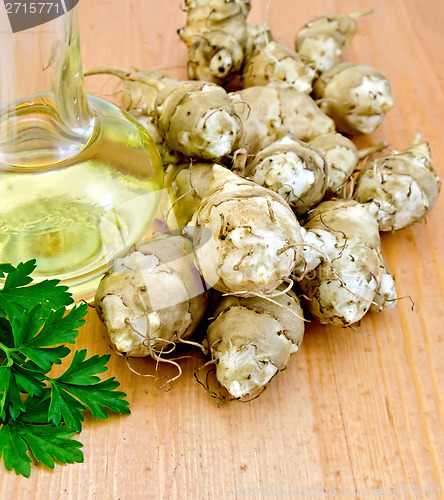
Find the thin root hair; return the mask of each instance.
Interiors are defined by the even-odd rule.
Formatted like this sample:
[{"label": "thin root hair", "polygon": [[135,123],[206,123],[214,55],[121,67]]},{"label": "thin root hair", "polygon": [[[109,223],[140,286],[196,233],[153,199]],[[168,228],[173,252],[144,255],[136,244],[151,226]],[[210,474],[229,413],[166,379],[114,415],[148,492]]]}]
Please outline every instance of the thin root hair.
[{"label": "thin root hair", "polygon": [[[166,385],[170,384],[179,378],[182,374],[182,370],[180,366],[176,361],[162,357],[163,354],[170,354],[175,349],[176,345],[173,341],[167,340],[160,338],[150,338],[151,328],[149,322],[147,325],[148,330],[144,334],[138,330],[129,318],[125,318],[133,332],[137,334],[144,339],[142,343],[148,349],[150,357],[152,357],[156,362],[156,374],[158,371],[160,362],[170,364],[176,367],[178,371],[177,375],[169,379],[157,389],[163,389]],[[165,352],[163,347],[158,351],[153,347],[153,343],[157,341],[168,344],[171,344],[171,348]],[[148,312],[143,301],[141,300],[146,313]],[[139,287],[138,292],[140,299],[140,289]]]},{"label": "thin root hair", "polygon": [[359,159],[360,160],[364,159],[364,162],[372,155],[377,152],[381,152],[389,146],[388,142],[384,141],[381,142],[376,144],[359,150],[357,155]]},{"label": "thin root hair", "polygon": [[288,311],[296,317],[301,320],[305,322],[310,322],[308,320],[298,314],[285,304],[282,304],[272,298],[288,293],[287,292],[293,287],[293,281],[289,278],[285,278],[284,282],[288,280],[289,284],[284,290],[278,291],[274,291],[269,294],[265,294],[261,292],[241,291],[233,292],[222,294],[222,296],[238,296],[247,298],[250,297],[255,297],[263,299]]},{"label": "thin root hair", "polygon": [[[323,257],[325,262],[330,265],[330,267],[334,275],[346,291],[363,302],[368,304],[369,300],[362,297],[348,287],[343,279],[340,275],[335,269],[333,261],[339,258],[339,256],[332,259],[326,254],[314,246],[306,243],[301,245],[311,248],[317,252]],[[373,301],[370,301],[371,304],[376,305],[378,304]],[[300,281],[305,277],[303,276],[297,280]],[[344,251],[345,245],[344,245],[341,251],[342,252]]]},{"label": "thin root hair", "polygon": [[370,8],[348,14],[348,17],[355,19],[372,14],[376,10],[372,7]]},{"label": "thin root hair", "polygon": [[266,389],[267,387],[267,385],[265,385],[261,387],[256,394],[252,396],[247,399],[244,399],[244,397],[238,398],[230,398],[229,402],[230,401],[237,401],[241,403],[249,403],[260,397]]},{"label": "thin root hair", "polygon": [[194,372],[194,376],[197,381],[207,392],[210,396],[216,403],[219,407],[226,401],[226,397],[219,391],[218,393],[210,389],[209,385],[210,385],[209,379],[210,375],[216,372],[216,368],[214,367],[211,369],[207,370],[204,383],[199,377],[199,372],[207,367],[212,364],[216,364],[216,359],[212,359],[207,362],[201,366]]},{"label": "thin root hair", "polygon": [[321,212],[319,215],[319,218],[324,227],[330,231],[334,233],[336,233],[340,234],[343,238],[347,240],[348,239],[346,234],[345,232],[340,230],[336,230],[326,224],[323,219],[323,215]]},{"label": "thin root hair", "polygon": [[190,194],[191,194],[194,192],[196,192],[194,188],[192,186],[191,189],[186,192],[174,200],[170,207],[168,209],[165,215],[165,218],[168,219],[172,210],[173,210],[175,205],[182,199]]},{"label": "thin root hair", "polygon": [[346,328],[348,328],[362,335],[369,336],[370,336],[370,334],[361,330],[355,326],[353,325],[347,325]]},{"label": "thin root hair", "polygon": [[[304,207],[308,209],[310,206],[299,196],[295,194],[294,189],[291,185],[284,183],[279,186],[279,187],[277,191],[279,195],[281,195],[285,200],[285,192],[288,193],[292,192],[291,193],[296,200]],[[287,189],[286,190],[283,195],[280,191],[283,188]]]},{"label": "thin root hair", "polygon": [[234,153],[232,160],[232,166],[231,171],[239,176],[243,178],[245,177],[245,171],[248,158],[248,151],[244,148],[240,148],[242,149],[237,149]]},{"label": "thin root hair", "polygon": [[[248,120],[251,113],[251,106],[248,102],[244,101],[238,101],[232,103],[234,108],[237,106],[235,105],[241,104],[247,106],[248,110],[247,117],[246,115],[246,120]],[[240,121],[238,122],[241,122],[240,118],[237,113],[236,115]]]},{"label": "thin root hair", "polygon": [[[178,335],[177,334],[177,338],[179,342],[184,344],[199,348],[203,353],[203,354],[207,354],[209,352],[208,351],[204,346],[203,344],[198,342],[185,339],[184,339]],[[180,359],[178,358],[173,358],[176,359]]]},{"label": "thin root hair", "polygon": [[[269,15],[269,11],[271,4],[273,0],[267,0],[267,2],[265,6],[264,18],[264,22],[260,24],[263,24],[264,28],[267,28],[268,24],[267,23]],[[266,30],[264,30],[265,35],[266,34]]]},{"label": "thin root hair", "polygon": [[413,299],[410,295],[403,295],[405,296],[397,297],[396,297],[392,299],[385,299],[386,302],[394,302],[405,299],[409,299],[411,303],[411,310],[414,311],[415,305],[415,303]]}]

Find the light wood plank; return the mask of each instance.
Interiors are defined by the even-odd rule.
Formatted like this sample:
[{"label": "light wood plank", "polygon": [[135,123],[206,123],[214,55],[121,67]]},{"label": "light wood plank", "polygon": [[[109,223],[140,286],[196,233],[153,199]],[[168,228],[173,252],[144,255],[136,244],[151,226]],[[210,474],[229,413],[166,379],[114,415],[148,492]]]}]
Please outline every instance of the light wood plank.
[{"label": "light wood plank", "polygon": [[[383,249],[390,268],[397,280],[398,295],[412,297],[400,300],[397,308],[377,315],[368,315],[359,326],[360,332],[310,324],[299,352],[286,370],[273,380],[260,398],[248,404],[229,403],[218,408],[192,375],[202,362],[198,354],[182,363],[184,373],[169,392],[153,390],[150,380],[131,373],[120,356],[111,356],[110,373],[119,379],[131,402],[132,416],[111,416],[108,421],[97,421],[88,416],[80,440],[84,443],[85,463],[58,467],[54,471],[36,467],[28,480],[1,470],[0,498],[45,500],[89,498],[122,500],[160,498],[216,499],[242,497],[286,490],[295,492],[298,488],[364,490],[381,489],[387,498],[390,485],[418,486],[433,485],[442,487],[444,456],[443,354],[444,284],[442,257],[444,250],[443,221],[444,203],[442,195],[437,206],[425,222],[383,237]],[[249,22],[267,22],[279,42],[292,45],[298,27],[315,15],[337,11],[352,12],[374,6],[375,13],[360,20],[360,29],[345,58],[378,67],[390,80],[396,103],[383,126],[369,138],[358,138],[359,146],[386,139],[394,149],[403,149],[419,130],[431,144],[434,163],[444,178],[443,129],[444,12],[440,0],[312,0],[254,0]],[[171,74],[184,76],[186,51],[175,33],[186,17],[177,0],[99,0],[80,4],[84,68],[107,65],[129,68],[166,68]],[[79,338],[79,348],[87,347],[90,353],[111,353],[103,327],[92,310]],[[104,94],[120,89],[114,78],[87,78],[88,91]],[[154,372],[154,362],[143,362],[143,370]]]}]

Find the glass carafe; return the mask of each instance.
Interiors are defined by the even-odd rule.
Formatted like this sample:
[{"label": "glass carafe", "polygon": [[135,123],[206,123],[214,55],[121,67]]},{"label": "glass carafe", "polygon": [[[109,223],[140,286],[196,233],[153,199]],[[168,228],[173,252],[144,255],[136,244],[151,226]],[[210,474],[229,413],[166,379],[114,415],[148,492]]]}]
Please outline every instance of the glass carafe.
[{"label": "glass carafe", "polygon": [[122,110],[102,99],[86,95],[81,64],[77,8],[59,0],[56,4],[63,10],[37,26],[29,16],[32,2],[26,2],[28,17],[15,25],[8,16],[8,4],[0,2],[0,263],[9,262],[14,265],[35,258],[37,266],[34,275],[35,279],[56,278],[69,287],[75,298],[91,299],[102,276],[113,260],[127,252],[130,247],[144,236],[154,218],[159,201],[163,180],[162,164],[156,148],[144,129]]}]

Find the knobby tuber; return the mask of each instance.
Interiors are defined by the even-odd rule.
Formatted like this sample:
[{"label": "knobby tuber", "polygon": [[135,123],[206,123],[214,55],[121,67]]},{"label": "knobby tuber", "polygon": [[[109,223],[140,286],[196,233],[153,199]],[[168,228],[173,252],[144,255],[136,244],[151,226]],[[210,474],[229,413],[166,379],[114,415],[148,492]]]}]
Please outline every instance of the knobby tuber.
[{"label": "knobby tuber", "polygon": [[372,12],[372,9],[348,15],[340,12],[316,17],[303,26],[297,34],[295,41],[295,49],[307,63],[311,63],[316,70],[321,73],[340,63],[343,53],[351,42],[357,30],[357,24],[355,19]]},{"label": "knobby tuber", "polygon": [[262,48],[257,50],[245,60],[242,72],[242,82],[244,88],[256,86],[264,86],[270,83],[289,85],[299,91],[309,94],[312,90],[312,84],[316,74],[314,69],[304,63],[297,53],[285,45],[272,41],[267,44]]},{"label": "knobby tuber", "polygon": [[247,165],[245,175],[249,179],[280,194],[292,208],[298,216],[302,215],[323,199],[328,183],[328,173],[326,161],[320,152],[308,144],[288,137],[284,137],[261,150]]},{"label": "knobby tuber", "polygon": [[116,68],[97,68],[87,72],[88,75],[103,74],[111,74],[120,78],[125,82],[122,97],[123,104],[129,113],[145,127],[153,137],[165,164],[179,162],[179,154],[189,157],[196,157],[206,159],[217,159],[232,152],[233,146],[241,132],[241,124],[228,95],[224,88],[213,83],[181,80],[169,77],[159,71],[145,71],[129,72]]},{"label": "knobby tuber", "polygon": [[168,165],[165,172],[165,184],[171,193],[172,207],[177,224],[182,227],[189,223],[193,215],[207,191],[213,178],[213,163],[195,162],[188,162],[190,163],[172,164]]},{"label": "knobby tuber", "polygon": [[188,77],[192,80],[202,80],[223,85],[229,82],[233,75],[240,73],[244,58],[244,48],[236,37],[224,31],[214,30],[197,37],[195,41],[189,46],[188,55]]},{"label": "knobby tuber", "polygon": [[189,157],[197,157],[205,159],[217,159],[232,152],[235,143],[241,132],[241,124],[227,93],[222,87],[213,83],[194,81],[186,81],[182,82],[175,82],[167,86],[159,92],[155,99],[154,110],[157,125],[166,142],[173,150],[178,151]]},{"label": "knobby tuber", "polygon": [[146,115],[151,115],[154,109],[154,102],[157,95],[166,85],[177,80],[159,71],[154,70],[136,71],[127,71],[119,68],[111,67],[98,67],[84,72],[86,76],[105,74],[113,75],[121,79],[124,83],[122,93],[122,106],[126,109],[131,111],[136,110],[141,114]]},{"label": "knobby tuber", "polygon": [[333,131],[332,133],[324,134],[308,141],[310,145],[314,147],[320,151],[327,163],[328,177],[328,181],[326,193],[326,197],[341,197],[348,183],[357,169],[360,160],[376,152],[380,151],[386,147],[387,143],[383,142],[358,150],[354,143],[348,138],[341,134]]},{"label": "knobby tuber", "polygon": [[110,67],[91,71],[113,74],[123,79],[122,104],[147,129],[156,142],[166,168],[166,185],[172,198],[165,215],[165,226],[181,227],[182,236],[167,236],[138,246],[127,256],[116,260],[96,291],[96,309],[106,326],[115,349],[129,356],[150,356],[161,362],[178,342],[194,343],[190,337],[205,314],[208,286],[224,295],[214,309],[204,342],[215,365],[217,379],[235,399],[255,396],[277,372],[284,369],[303,338],[304,324],[298,293],[315,321],[345,327],[359,322],[368,311],[377,312],[397,304],[396,284],[382,257],[379,231],[398,230],[425,217],[436,204],[441,184],[432,165],[428,143],[415,143],[403,151],[375,158],[367,157],[387,146],[384,142],[361,150],[346,135],[369,134],[379,127],[393,104],[389,82],[378,69],[353,62],[340,62],[357,30],[356,19],[371,10],[349,15],[336,13],[314,18],[297,33],[294,50],[281,44],[265,24],[247,24],[251,0],[185,0],[186,24],[177,32],[188,49],[187,80],[178,80],[156,71],[128,72]]},{"label": "knobby tuber", "polygon": [[380,231],[386,231],[397,230],[413,224],[428,214],[437,201],[441,186],[441,182],[431,162],[430,148],[428,143],[413,145],[403,151],[377,158],[367,163],[361,170],[358,176],[353,197],[361,203],[372,203],[376,208]]},{"label": "knobby tuber", "polygon": [[212,319],[207,331],[205,343],[216,366],[216,376],[220,384],[226,388],[231,396],[239,398],[254,394],[261,389],[281,370],[285,369],[289,362],[292,354],[297,351],[304,334],[304,325],[303,312],[297,295],[292,291],[285,291],[285,287],[281,285],[278,289],[281,293],[270,300],[258,297],[244,298],[229,296],[223,298],[212,315]]},{"label": "knobby tuber", "polygon": [[[213,179],[206,194],[193,215],[190,225],[196,227],[193,231],[197,266],[207,283],[220,292],[250,296],[261,294],[269,294],[288,278],[302,254],[302,238],[299,224],[292,210],[280,195],[251,181],[246,180],[216,164],[213,168]],[[202,229],[211,230],[211,238],[205,245],[201,245]]]},{"label": "knobby tuber", "polygon": [[386,113],[394,106],[389,82],[381,72],[371,67],[360,64],[348,62],[343,62],[324,72],[314,83],[313,92],[321,109],[334,120],[338,131],[354,135],[371,133],[383,123]]},{"label": "knobby tuber", "polygon": [[243,63],[245,47],[248,36],[246,20],[251,6],[249,0],[186,0],[185,5],[187,16],[186,25],[178,31],[180,37],[186,44],[188,48],[188,78],[207,81],[222,85],[229,81],[231,77],[239,72]]},{"label": "knobby tuber", "polygon": [[115,76],[121,79],[124,83],[123,88],[120,94],[122,98],[122,107],[132,115],[147,131],[155,143],[164,164],[179,162],[179,153],[166,144],[165,140],[157,125],[154,112],[155,104],[155,100],[159,92],[167,85],[178,81],[176,78],[172,78],[161,72],[153,70],[141,71],[126,71],[120,68],[108,67],[99,67],[85,72],[85,76],[107,74]]},{"label": "knobby tuber", "polygon": [[304,248],[305,268],[296,268],[295,272],[300,273],[303,277],[299,285],[308,308],[317,321],[324,323],[347,326],[360,321],[373,304],[376,310],[396,305],[396,293],[393,279],[388,273],[382,257],[378,224],[376,218],[369,208],[352,200],[330,200],[321,203],[309,213],[304,225],[304,240],[308,245]]},{"label": "knobby tuber", "polygon": [[207,292],[200,275],[194,264],[192,242],[181,236],[163,235],[156,239],[139,245],[127,255],[114,261],[112,267],[101,280],[95,296],[95,306],[99,316],[105,323],[111,342],[117,351],[132,357],[152,356],[156,360],[161,359],[163,352],[171,352],[176,343],[183,342],[189,337],[202,319],[207,305]]},{"label": "knobby tuber", "polygon": [[328,166],[328,182],[326,192],[330,194],[339,196],[344,187],[351,177],[358,165],[359,161],[359,156],[358,149],[352,141],[340,133],[334,132],[321,135],[310,140],[309,144],[319,150],[322,154]]},{"label": "knobby tuber", "polygon": [[334,121],[323,113],[310,96],[291,87],[271,84],[266,86],[256,86],[229,93],[233,105],[242,125],[243,132],[238,141],[236,147],[245,147],[250,154],[255,154],[268,145],[288,135],[292,138],[307,141],[319,135],[335,131]]},{"label": "knobby tuber", "polygon": [[252,56],[256,51],[260,50],[266,46],[266,45],[274,40],[271,30],[263,24],[247,24],[247,38],[245,48],[245,58]]}]

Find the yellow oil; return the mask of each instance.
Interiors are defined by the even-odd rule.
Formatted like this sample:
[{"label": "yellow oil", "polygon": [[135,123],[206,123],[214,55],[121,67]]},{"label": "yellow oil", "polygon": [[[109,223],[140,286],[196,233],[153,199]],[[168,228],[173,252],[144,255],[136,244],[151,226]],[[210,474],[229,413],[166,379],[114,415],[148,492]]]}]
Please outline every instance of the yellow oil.
[{"label": "yellow oil", "polygon": [[2,120],[8,120],[8,136],[0,141],[0,263],[10,262],[15,265],[22,261],[36,258],[37,266],[35,274],[36,279],[56,278],[68,285],[75,298],[91,299],[101,277],[114,258],[122,255],[145,234],[154,218],[158,204],[163,181],[163,169],[157,150],[145,130],[120,109],[104,100],[89,96],[90,120],[77,128],[66,128],[51,94],[38,94],[14,105],[2,114]]}]

